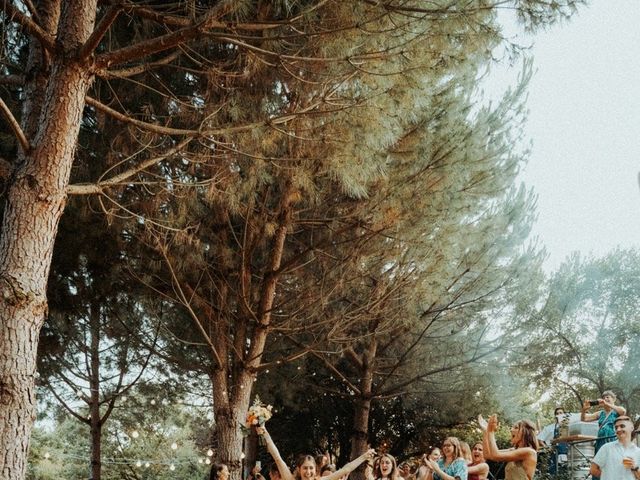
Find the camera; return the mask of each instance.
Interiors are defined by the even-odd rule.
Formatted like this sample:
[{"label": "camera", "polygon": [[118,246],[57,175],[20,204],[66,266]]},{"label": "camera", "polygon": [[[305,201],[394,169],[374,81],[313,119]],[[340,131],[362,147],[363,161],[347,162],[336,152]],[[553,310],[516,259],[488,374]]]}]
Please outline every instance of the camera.
[{"label": "camera", "polygon": [[595,406],[599,405],[599,400],[589,400],[589,405],[591,406]]}]

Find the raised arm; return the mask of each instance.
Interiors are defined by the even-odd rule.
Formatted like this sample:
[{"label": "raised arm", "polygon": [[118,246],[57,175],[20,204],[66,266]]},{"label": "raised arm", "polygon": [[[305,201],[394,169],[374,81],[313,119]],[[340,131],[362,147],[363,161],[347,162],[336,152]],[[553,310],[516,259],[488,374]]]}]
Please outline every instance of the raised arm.
[{"label": "raised arm", "polygon": [[257,433],[263,437],[265,441],[267,448],[273,459],[278,469],[280,476],[283,480],[295,480],[294,476],[289,469],[286,463],[282,458],[270,435],[264,426],[256,428]]},{"label": "raised arm", "polygon": [[600,411],[593,413],[587,413],[587,412],[591,406],[588,400],[585,400],[582,407],[581,411],[580,420],[584,422],[591,422],[597,420],[599,416],[600,412]]},{"label": "raised arm", "polygon": [[374,449],[369,449],[369,450],[331,474],[327,476],[323,477],[322,476],[323,480],[337,480],[342,477],[350,473],[361,465],[364,461],[372,459],[375,457],[376,453]]}]

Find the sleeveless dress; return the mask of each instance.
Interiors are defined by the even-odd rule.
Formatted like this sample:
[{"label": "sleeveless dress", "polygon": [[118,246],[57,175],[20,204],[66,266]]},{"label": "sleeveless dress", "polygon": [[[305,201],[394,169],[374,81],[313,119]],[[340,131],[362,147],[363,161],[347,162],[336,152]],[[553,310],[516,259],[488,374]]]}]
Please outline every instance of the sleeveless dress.
[{"label": "sleeveless dress", "polygon": [[[598,431],[598,437],[595,443],[595,454],[605,444],[616,440],[614,423],[619,415],[617,411],[611,410],[607,415],[604,410],[601,410],[598,419],[599,430]],[[605,438],[607,437],[614,437],[612,438]]]},{"label": "sleeveless dress", "polygon": [[527,475],[521,460],[516,462],[507,462],[505,469],[505,480],[530,480]]}]

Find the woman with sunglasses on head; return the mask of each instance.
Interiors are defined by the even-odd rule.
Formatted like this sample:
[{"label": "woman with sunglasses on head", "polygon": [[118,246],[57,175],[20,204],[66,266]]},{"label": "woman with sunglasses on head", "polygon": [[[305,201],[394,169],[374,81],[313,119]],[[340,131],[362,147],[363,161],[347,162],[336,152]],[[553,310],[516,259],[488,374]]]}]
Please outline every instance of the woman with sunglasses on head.
[{"label": "woman with sunglasses on head", "polygon": [[495,438],[495,433],[499,426],[497,417],[494,413],[487,421],[480,415],[477,420],[484,433],[483,439],[484,455],[486,459],[502,462],[507,462],[505,469],[505,480],[532,480],[536,471],[538,443],[535,426],[529,420],[520,420],[511,427],[511,442],[513,449],[498,449]]},{"label": "woman with sunglasses on head", "polygon": [[462,456],[460,443],[457,437],[447,437],[444,441],[442,447],[442,456],[438,461],[426,460],[425,463],[428,468],[426,476],[426,480],[467,480],[468,471],[466,463]]}]

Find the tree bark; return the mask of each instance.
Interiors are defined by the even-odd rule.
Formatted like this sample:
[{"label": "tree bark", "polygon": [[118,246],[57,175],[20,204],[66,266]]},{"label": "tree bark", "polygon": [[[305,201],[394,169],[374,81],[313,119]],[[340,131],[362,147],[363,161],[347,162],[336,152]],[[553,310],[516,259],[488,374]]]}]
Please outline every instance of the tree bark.
[{"label": "tree bark", "polygon": [[[355,405],[353,425],[353,434],[351,444],[351,458],[354,459],[360,455],[368,449],[368,425],[370,413],[372,396],[374,369],[377,347],[377,341],[374,334],[371,336],[367,349],[363,354],[361,364],[360,393]],[[364,480],[364,467],[360,467],[350,475],[355,480]]]},{"label": "tree bark", "polygon": [[47,314],[46,287],[58,224],[64,208],[69,177],[74,156],[85,97],[92,78],[88,67],[74,62],[72,52],[88,38],[95,19],[96,0],[82,2],[70,2],[61,15],[59,42],[61,51],[53,58],[35,137],[29,139],[32,148],[21,153],[17,160],[6,198],[5,209],[1,224],[0,255],[0,450],[0,477],[4,480],[19,480],[25,477],[30,433],[35,417],[35,388],[36,360],[39,332]]}]

